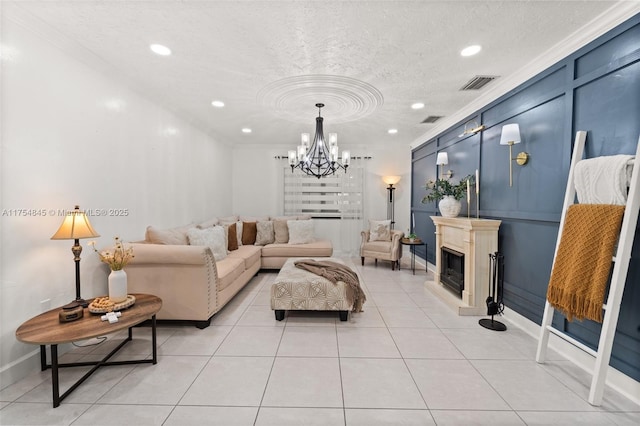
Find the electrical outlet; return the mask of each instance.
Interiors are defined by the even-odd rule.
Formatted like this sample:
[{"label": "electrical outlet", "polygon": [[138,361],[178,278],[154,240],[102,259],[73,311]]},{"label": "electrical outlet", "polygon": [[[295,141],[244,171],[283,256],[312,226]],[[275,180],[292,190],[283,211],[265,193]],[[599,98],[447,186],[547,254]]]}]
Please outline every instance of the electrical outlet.
[{"label": "electrical outlet", "polygon": [[51,309],[51,299],[45,299],[41,301],[40,300],[40,304],[41,312],[45,312]]}]

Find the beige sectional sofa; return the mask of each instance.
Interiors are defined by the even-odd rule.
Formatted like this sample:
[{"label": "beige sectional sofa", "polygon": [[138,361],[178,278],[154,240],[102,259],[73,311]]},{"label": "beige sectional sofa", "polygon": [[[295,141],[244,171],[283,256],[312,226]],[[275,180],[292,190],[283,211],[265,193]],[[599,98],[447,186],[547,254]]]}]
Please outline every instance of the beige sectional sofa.
[{"label": "beige sectional sofa", "polygon": [[[283,221],[292,227],[304,224],[308,229],[311,219],[305,216],[299,217],[232,217],[214,218],[201,223],[165,230],[148,227],[144,241],[132,243],[135,256],[125,269],[128,277],[128,292],[153,294],[163,299],[163,305],[156,318],[160,320],[194,321],[198,328],[205,328],[210,324],[211,318],[243,288],[260,269],[280,269],[287,259],[294,257],[330,257],[333,252],[331,241],[313,238],[313,241],[294,239],[295,235],[287,243],[281,231],[279,241],[260,245],[241,243],[241,238],[236,235],[238,246],[232,250],[226,250],[226,255],[220,256],[219,247],[189,244],[189,237],[196,233],[194,228],[203,230],[215,227],[224,227],[226,237],[231,239],[230,224],[242,222],[248,228],[247,224],[279,221],[279,230],[288,228]],[[306,221],[291,224],[289,221]]]}]

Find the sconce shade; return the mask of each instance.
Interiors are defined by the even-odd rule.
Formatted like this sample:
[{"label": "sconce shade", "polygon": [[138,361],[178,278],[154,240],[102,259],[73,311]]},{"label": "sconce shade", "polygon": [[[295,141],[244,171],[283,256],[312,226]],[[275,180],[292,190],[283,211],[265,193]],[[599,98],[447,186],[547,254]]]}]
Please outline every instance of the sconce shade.
[{"label": "sconce shade", "polygon": [[445,152],[439,152],[437,155],[437,157],[436,164],[441,165],[447,165],[448,163],[448,154]]},{"label": "sconce shade", "polygon": [[385,184],[390,185],[394,185],[398,183],[401,179],[401,176],[383,176],[383,178],[382,179]]},{"label": "sconce shade", "polygon": [[515,124],[507,124],[502,127],[502,130],[500,142],[501,145],[509,145],[516,144],[521,142],[519,127],[519,125],[514,123]]},{"label": "sconce shade", "polygon": [[93,229],[85,212],[80,210],[76,205],[74,210],[67,213],[62,224],[57,231],[50,239],[56,240],[79,239],[99,237],[100,235]]}]

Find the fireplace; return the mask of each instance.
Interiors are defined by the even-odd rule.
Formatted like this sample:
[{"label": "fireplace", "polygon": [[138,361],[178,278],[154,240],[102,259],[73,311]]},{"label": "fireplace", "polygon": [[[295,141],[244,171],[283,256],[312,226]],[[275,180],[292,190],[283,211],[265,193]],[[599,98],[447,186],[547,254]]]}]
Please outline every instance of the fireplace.
[{"label": "fireplace", "polygon": [[445,286],[452,290],[461,298],[464,287],[464,254],[444,246],[441,249],[441,263],[440,280]]},{"label": "fireplace", "polygon": [[[489,219],[465,218],[461,217],[449,218],[438,216],[431,216],[436,228],[436,243],[435,248],[436,264],[432,289],[440,298],[457,311],[459,315],[485,315],[487,311],[486,300],[489,295],[488,283],[490,274],[488,262],[488,255],[498,251],[498,229],[501,221]],[[451,274],[452,269],[463,277],[462,282],[456,282],[456,274]]]}]

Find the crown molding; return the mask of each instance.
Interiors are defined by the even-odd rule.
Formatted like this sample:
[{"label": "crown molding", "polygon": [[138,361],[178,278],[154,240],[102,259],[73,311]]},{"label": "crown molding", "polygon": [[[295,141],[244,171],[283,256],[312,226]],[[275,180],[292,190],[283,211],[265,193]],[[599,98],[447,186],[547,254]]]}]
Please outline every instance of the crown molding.
[{"label": "crown molding", "polygon": [[498,79],[495,84],[491,84],[483,94],[453,114],[440,120],[437,125],[414,140],[409,146],[414,149],[462,121],[495,100],[529,80],[550,67],[634,16],[640,12],[640,1],[619,1],[604,12],[537,57],[515,72],[503,78]]}]

